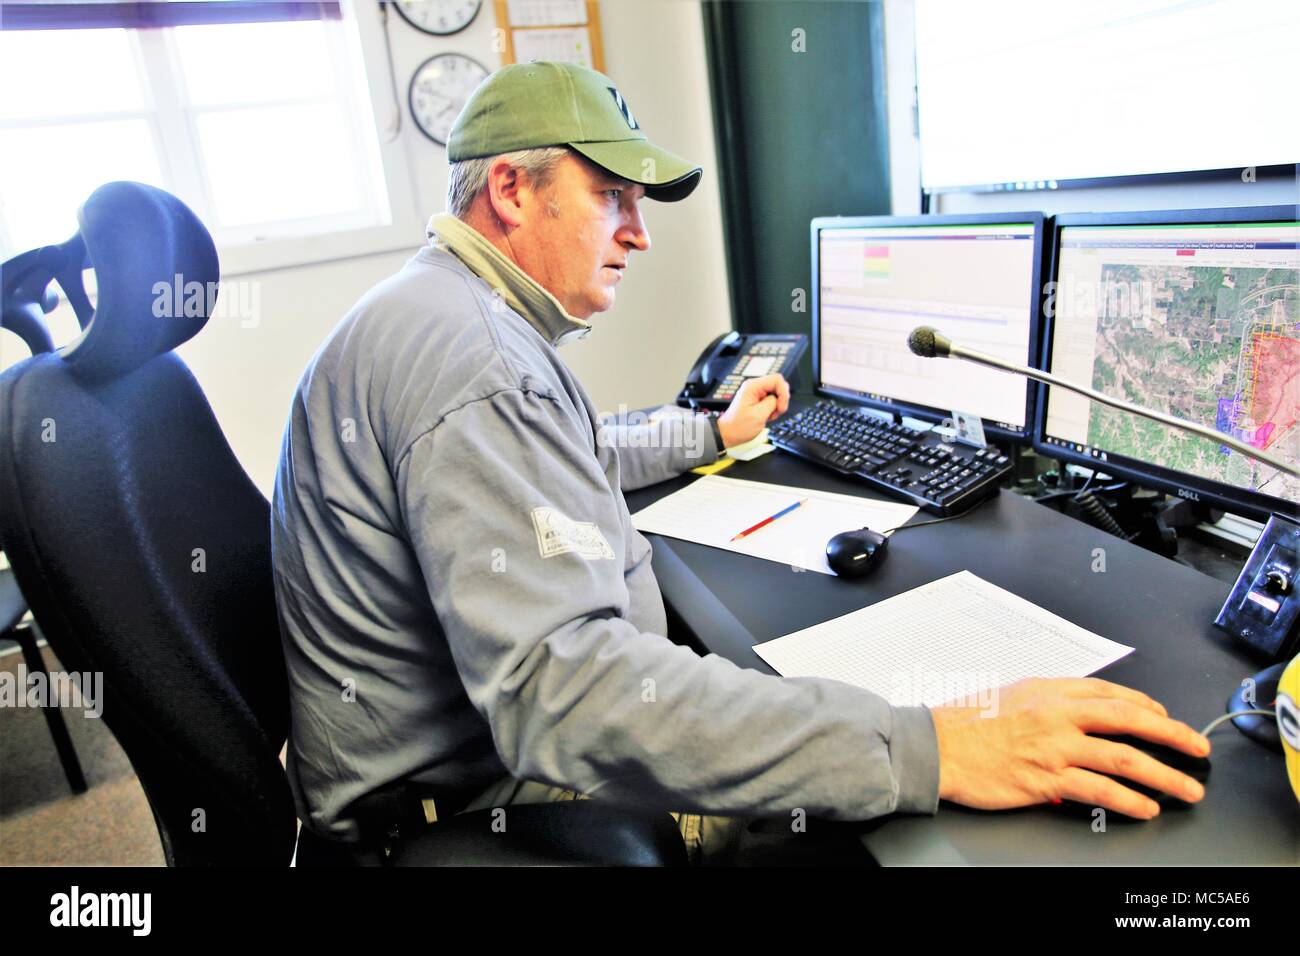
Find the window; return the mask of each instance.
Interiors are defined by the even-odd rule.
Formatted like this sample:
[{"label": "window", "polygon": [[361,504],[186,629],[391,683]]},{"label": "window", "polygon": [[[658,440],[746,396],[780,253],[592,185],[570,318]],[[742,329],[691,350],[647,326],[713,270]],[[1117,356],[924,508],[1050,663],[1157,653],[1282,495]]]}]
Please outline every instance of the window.
[{"label": "window", "polygon": [[421,236],[413,211],[394,217],[393,209],[414,210],[404,156],[376,134],[371,86],[361,56],[366,30],[346,2],[278,3],[209,0],[154,3],[5,4],[0,25],[0,183],[0,261],[29,248],[66,239],[76,231],[75,209],[99,184],[120,178],[158,185],[184,200],[210,229],[222,253],[223,272],[231,273],[412,246]]}]

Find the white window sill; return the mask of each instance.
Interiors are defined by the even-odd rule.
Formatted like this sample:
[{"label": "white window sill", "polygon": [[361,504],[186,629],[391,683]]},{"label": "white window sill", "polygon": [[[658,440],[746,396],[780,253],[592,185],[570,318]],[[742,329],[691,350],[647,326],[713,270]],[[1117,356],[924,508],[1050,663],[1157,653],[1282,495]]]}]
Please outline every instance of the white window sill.
[{"label": "white window sill", "polygon": [[424,224],[408,222],[291,238],[229,244],[218,243],[221,278],[299,267],[392,252],[409,251],[413,254],[425,241]]}]

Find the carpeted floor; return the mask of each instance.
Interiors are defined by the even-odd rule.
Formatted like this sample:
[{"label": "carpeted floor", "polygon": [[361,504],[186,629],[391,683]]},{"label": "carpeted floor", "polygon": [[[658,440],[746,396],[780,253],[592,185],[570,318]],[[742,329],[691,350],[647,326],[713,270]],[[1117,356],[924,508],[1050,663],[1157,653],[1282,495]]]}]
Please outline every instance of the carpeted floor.
[{"label": "carpeted floor", "polygon": [[[80,710],[66,709],[62,712],[89,787],[87,793],[74,795],[68,785],[41,710],[25,707],[0,707],[0,865],[163,865],[160,842],[146,798],[126,756],[102,719],[85,718]],[[0,646],[0,670],[13,674],[22,657],[13,644]],[[47,648],[43,649],[48,669],[61,669],[56,656]]]}]

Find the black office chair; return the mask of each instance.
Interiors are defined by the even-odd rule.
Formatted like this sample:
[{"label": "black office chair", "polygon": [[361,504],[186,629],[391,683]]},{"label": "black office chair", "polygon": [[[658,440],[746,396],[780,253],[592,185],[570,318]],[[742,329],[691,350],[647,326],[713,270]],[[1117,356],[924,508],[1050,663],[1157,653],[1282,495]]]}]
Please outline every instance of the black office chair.
[{"label": "black office chair", "polygon": [[[279,756],[288,728],[288,693],[274,602],[268,504],[237,463],[196,380],[172,350],[198,333],[208,319],[155,308],[155,283],[216,283],[219,273],[215,246],[201,222],[176,197],[144,184],[117,182],[96,189],[79,211],[80,233],[67,243],[30,252],[15,312],[30,318],[51,303],[45,289],[56,279],[73,304],[84,331],[66,348],[34,356],[0,374],[0,540],[43,632],[66,668],[103,673],[103,713],[139,776],[156,820],[168,865],[288,865],[295,848],[295,815]],[[686,855],[672,818],[579,801],[511,810],[508,833],[492,833],[489,810],[434,825],[404,846],[397,863],[537,863],[682,864]],[[82,267],[94,267],[100,292],[93,311],[81,285]],[[343,862],[314,843],[313,863]]]},{"label": "black office chair", "polygon": [[[36,632],[33,627],[22,623],[28,609],[11,569],[1,569],[0,574],[0,643],[12,641],[18,645],[28,672],[44,674],[45,687],[53,686],[38,645]],[[54,701],[47,699],[41,709],[67,782],[74,793],[84,793],[87,789],[87,783],[74,746],[60,710]]]},{"label": "black office chair", "polygon": [[[56,302],[42,292],[31,293],[24,285],[37,261],[29,253],[0,265],[0,329],[7,329],[21,339],[33,355],[53,351],[53,342],[40,313],[51,310]],[[11,568],[0,569],[0,643],[12,641],[18,645],[29,673],[44,674],[46,688],[52,685],[38,644],[35,626],[23,624],[28,608]],[[48,698],[41,709],[67,781],[73,792],[82,794],[87,788],[85,777],[61,712]]]}]

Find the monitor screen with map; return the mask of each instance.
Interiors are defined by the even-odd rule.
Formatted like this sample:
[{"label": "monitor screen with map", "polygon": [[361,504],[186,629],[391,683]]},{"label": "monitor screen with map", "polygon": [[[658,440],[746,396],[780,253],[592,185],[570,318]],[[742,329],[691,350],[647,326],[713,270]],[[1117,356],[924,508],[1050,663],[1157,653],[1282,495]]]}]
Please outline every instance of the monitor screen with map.
[{"label": "monitor screen with map", "polygon": [[[1059,376],[1150,409],[1209,426],[1293,464],[1300,459],[1300,206],[1057,217],[1053,284],[1049,287],[1046,367]],[[1053,457],[1085,464],[1239,514],[1262,518],[1274,511],[1296,514],[1300,481],[1219,444],[1095,402],[1062,389],[1044,387],[1034,447]]]}]

